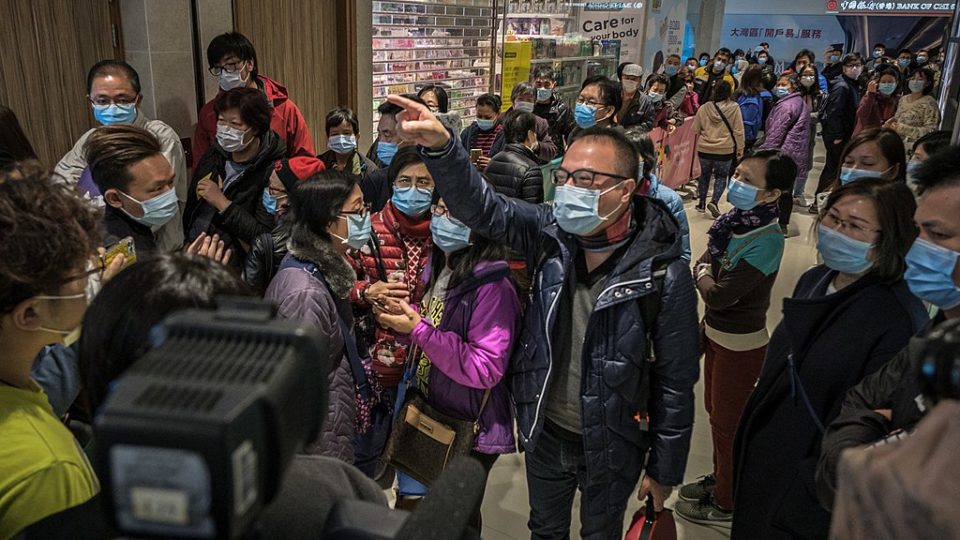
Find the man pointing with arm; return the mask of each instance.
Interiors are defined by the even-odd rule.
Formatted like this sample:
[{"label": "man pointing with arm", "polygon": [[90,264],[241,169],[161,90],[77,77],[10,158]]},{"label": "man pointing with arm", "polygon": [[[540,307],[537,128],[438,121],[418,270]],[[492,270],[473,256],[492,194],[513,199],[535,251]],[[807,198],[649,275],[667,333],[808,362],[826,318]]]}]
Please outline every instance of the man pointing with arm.
[{"label": "man pointing with arm", "polygon": [[526,458],[531,513],[528,525],[535,539],[568,538],[575,490],[581,490],[581,537],[593,539],[621,539],[624,511],[646,465],[638,496],[652,496],[658,511],[674,486],[682,481],[689,447],[694,410],[693,387],[699,375],[696,301],[690,269],[682,262],[679,227],[667,209],[659,203],[636,194],[638,162],[629,142],[615,130],[599,128],[584,130],[569,148],[553,180],[558,186],[554,205],[536,205],[496,195],[469,162],[469,157],[425,106],[392,95],[387,99],[405,109],[398,116],[398,127],[405,139],[416,142],[452,216],[468,225],[475,233],[502,242],[527,256],[534,286],[520,339],[511,362],[508,378]]}]

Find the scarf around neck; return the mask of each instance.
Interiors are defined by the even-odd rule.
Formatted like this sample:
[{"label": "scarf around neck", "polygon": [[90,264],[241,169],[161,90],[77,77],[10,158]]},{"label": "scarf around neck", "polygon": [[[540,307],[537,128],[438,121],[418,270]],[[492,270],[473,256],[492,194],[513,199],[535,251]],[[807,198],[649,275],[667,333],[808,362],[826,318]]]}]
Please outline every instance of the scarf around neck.
[{"label": "scarf around neck", "polygon": [[588,237],[576,237],[581,248],[587,251],[606,251],[615,249],[621,246],[629,240],[634,234],[637,229],[637,225],[632,216],[632,205],[618,220],[596,235]]},{"label": "scarf around neck", "polygon": [[761,204],[750,210],[741,210],[736,208],[716,219],[708,231],[708,251],[713,258],[721,258],[726,251],[731,239],[734,234],[742,235],[769,224],[779,218],[779,206],[775,203]]}]

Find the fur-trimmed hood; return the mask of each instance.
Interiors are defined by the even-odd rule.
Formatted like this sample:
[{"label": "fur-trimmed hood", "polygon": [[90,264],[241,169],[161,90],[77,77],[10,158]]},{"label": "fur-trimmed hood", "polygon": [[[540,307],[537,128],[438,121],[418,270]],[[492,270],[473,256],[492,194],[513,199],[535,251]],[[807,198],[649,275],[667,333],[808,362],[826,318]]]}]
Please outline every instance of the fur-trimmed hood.
[{"label": "fur-trimmed hood", "polygon": [[292,224],[290,228],[290,238],[288,244],[289,253],[299,259],[314,263],[323,274],[334,293],[340,299],[347,299],[356,279],[356,274],[344,256],[335,250],[330,242],[313,233],[305,224]]}]

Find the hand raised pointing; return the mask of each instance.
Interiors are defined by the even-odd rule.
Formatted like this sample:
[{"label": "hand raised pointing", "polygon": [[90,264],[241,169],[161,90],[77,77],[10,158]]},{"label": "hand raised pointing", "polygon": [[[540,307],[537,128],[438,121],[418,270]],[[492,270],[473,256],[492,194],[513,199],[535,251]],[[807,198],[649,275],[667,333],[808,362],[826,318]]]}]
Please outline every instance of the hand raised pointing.
[{"label": "hand raised pointing", "polygon": [[405,141],[409,141],[430,149],[438,150],[444,147],[450,139],[450,134],[429,110],[426,106],[405,98],[395,95],[391,95],[386,98],[390,102],[405,109],[396,115],[398,132]]}]

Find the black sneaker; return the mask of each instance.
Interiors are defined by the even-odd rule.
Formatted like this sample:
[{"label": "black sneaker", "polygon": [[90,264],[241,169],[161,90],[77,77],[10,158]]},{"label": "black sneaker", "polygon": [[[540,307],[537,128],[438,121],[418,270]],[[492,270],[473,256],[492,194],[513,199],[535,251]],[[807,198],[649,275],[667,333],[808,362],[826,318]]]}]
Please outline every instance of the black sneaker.
[{"label": "black sneaker", "polygon": [[721,214],[721,213],[716,202],[711,202],[707,205],[707,209],[711,214],[713,218],[718,218]]},{"label": "black sneaker", "polygon": [[705,213],[705,207],[701,206],[697,205],[699,206],[696,206],[696,211],[699,213]]},{"label": "black sneaker", "polygon": [[716,479],[713,474],[710,474],[699,477],[697,481],[692,483],[686,484],[681,487],[678,494],[680,499],[685,501],[692,502],[700,501],[704,497],[712,493],[716,484]]},{"label": "black sneaker", "polygon": [[679,501],[674,508],[675,513],[685,519],[692,522],[707,525],[726,527],[732,527],[732,518],[733,512],[722,509],[716,505],[712,495],[707,495],[702,500],[694,502],[688,501]]}]

